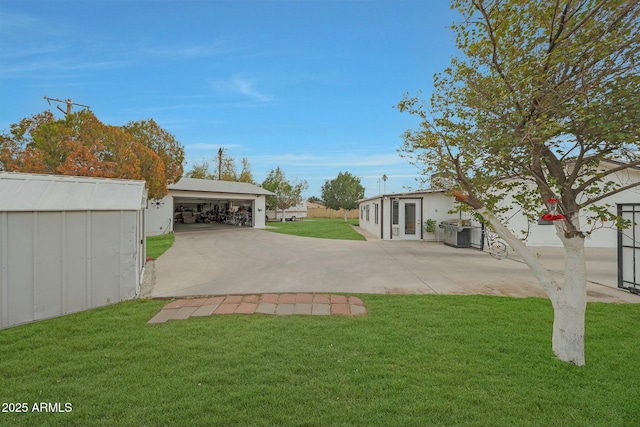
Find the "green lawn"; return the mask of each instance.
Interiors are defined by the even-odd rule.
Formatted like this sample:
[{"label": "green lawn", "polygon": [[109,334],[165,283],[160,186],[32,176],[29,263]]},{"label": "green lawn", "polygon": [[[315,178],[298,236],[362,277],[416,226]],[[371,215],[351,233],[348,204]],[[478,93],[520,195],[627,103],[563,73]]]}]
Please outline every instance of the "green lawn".
[{"label": "green lawn", "polygon": [[548,300],[473,296],[361,295],[370,313],[363,317],[235,315],[198,318],[153,325],[145,324],[167,301],[139,300],[0,331],[0,397],[3,403],[27,403],[30,410],[35,402],[71,403],[71,413],[0,413],[0,425],[58,425],[127,426],[150,425],[363,426],[474,425],[478,426],[551,425],[590,426],[635,426],[640,421],[640,378],[635,367],[640,351],[640,305],[589,304],[587,314],[587,367],[580,368],[556,361],[550,350],[552,311]]},{"label": "green lawn", "polygon": [[347,220],[346,222],[342,219],[316,218],[288,222],[267,222],[268,231],[307,237],[347,240],[366,240],[363,236],[353,229],[352,225],[356,225],[360,222],[357,220]]},{"label": "green lawn", "polygon": [[175,239],[174,233],[164,234],[165,235],[153,236],[147,237],[146,242],[146,248],[147,256],[156,259],[166,251],[173,243]]}]

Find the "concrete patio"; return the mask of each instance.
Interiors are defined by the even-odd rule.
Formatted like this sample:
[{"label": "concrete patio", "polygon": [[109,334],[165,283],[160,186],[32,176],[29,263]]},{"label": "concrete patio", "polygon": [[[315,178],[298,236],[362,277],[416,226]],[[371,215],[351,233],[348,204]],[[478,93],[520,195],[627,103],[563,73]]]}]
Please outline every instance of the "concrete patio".
[{"label": "concrete patio", "polygon": [[[440,243],[405,241],[347,241],[309,238],[285,235],[256,229],[223,227],[209,230],[177,233],[174,245],[155,262],[155,277],[148,296],[160,298],[175,298],[200,296],[299,293],[383,293],[446,294],[481,294],[517,297],[546,297],[545,292],[527,267],[512,252],[507,259],[497,260],[478,250],[451,248]],[[617,267],[615,249],[587,249],[588,300],[615,303],[640,303],[640,296],[617,289]],[[531,248],[559,282],[563,280],[563,253],[561,248]]]}]

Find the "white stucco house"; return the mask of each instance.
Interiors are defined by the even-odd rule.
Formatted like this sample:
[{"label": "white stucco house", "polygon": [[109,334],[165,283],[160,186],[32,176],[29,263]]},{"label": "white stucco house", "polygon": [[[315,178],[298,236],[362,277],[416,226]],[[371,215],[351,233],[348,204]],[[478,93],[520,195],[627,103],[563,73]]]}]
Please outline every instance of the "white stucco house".
[{"label": "white stucco house", "polygon": [[[555,227],[550,223],[529,223],[524,215],[514,209],[504,215],[509,218],[508,224],[510,229],[517,234],[522,230],[529,230],[528,235],[525,240],[528,246],[561,246],[561,242],[556,235]],[[585,241],[585,247],[617,248],[618,230],[613,223],[588,224],[587,219],[588,213],[584,208],[581,212],[581,231],[588,232],[597,226]],[[599,201],[598,206],[606,206],[609,213],[616,214],[618,204],[629,204],[640,203],[640,187],[633,187]],[[635,167],[612,173],[606,180],[621,186],[627,186],[634,183],[640,182],[640,168]],[[599,166],[603,170],[609,170],[621,165],[621,163],[612,161],[602,161]],[[511,203],[511,195],[505,195],[504,204],[508,207]],[[545,208],[541,206],[541,213]]]},{"label": "white stucco house", "polygon": [[454,209],[455,201],[453,197],[449,196],[445,190],[424,190],[408,193],[399,193],[383,194],[359,200],[359,223],[360,227],[377,237],[384,240],[442,240],[442,230],[436,226],[434,234],[425,231],[424,224],[430,219],[435,220],[437,224],[456,216],[448,212]]},{"label": "white stucco house", "polygon": [[[407,193],[383,194],[359,200],[359,223],[362,228],[380,239],[389,240],[408,240],[441,241],[445,238],[443,229],[437,226],[442,222],[458,219],[460,214],[449,213],[455,209],[455,199],[446,190],[425,190]],[[527,246],[562,246],[552,223],[529,223],[527,217],[514,208],[503,216],[509,218],[507,225],[516,235],[524,238]],[[614,224],[606,223],[597,226],[585,241],[585,247],[617,248],[618,231]],[[599,201],[599,205],[606,206],[611,213],[616,214],[618,204],[640,204],[640,187],[633,187]],[[631,168],[610,175],[609,180],[624,186],[640,181],[640,168]],[[587,223],[587,211],[582,211],[582,231],[592,230],[592,225]],[[435,233],[425,232],[425,225],[429,219],[436,221]],[[609,169],[619,166],[621,163],[604,161],[600,163],[603,169]],[[511,194],[505,194],[503,201],[504,206],[514,206]],[[544,212],[545,207],[540,205],[540,213]],[[528,231],[527,237],[520,231]],[[469,216],[463,216],[463,220],[468,220]],[[479,226],[471,221],[472,226]]]},{"label": "white stucco house", "polygon": [[255,228],[265,228],[266,196],[275,194],[254,184],[239,182],[189,178],[182,178],[177,182],[168,186],[169,191],[165,198],[149,200],[147,214],[146,231],[149,236],[165,234],[173,231],[176,218],[176,211],[185,210],[194,213],[203,213],[211,211],[227,211],[241,208],[251,213],[251,226]]}]

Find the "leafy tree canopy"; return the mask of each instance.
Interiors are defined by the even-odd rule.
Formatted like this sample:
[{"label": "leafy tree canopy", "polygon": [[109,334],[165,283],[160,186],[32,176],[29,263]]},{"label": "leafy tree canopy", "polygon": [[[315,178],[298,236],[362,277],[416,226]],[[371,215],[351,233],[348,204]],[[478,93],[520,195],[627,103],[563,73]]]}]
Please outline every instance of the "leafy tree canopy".
[{"label": "leafy tree canopy", "polygon": [[202,179],[217,179],[217,176],[211,173],[209,161],[203,160],[199,163],[194,163],[190,170],[185,173],[185,177],[189,178]]},{"label": "leafy tree canopy", "polygon": [[[303,200],[302,193],[307,189],[308,185],[306,181],[288,181],[283,171],[278,167],[270,171],[267,177],[262,183],[262,187],[276,194],[267,198],[267,209],[274,210],[284,210],[293,206],[299,203]],[[284,213],[282,217],[284,222]]]},{"label": "leafy tree canopy", "polygon": [[[474,208],[484,207],[498,212],[503,192],[518,186],[519,200],[525,213],[537,214],[541,205],[551,198],[558,198],[560,210],[571,220],[564,222],[563,236],[585,236],[577,221],[580,210],[636,183],[610,183],[615,172],[640,164],[638,152],[640,105],[640,80],[638,60],[640,31],[638,3],[624,0],[575,0],[540,2],[493,0],[472,0],[452,3],[463,15],[464,21],[454,25],[457,44],[464,57],[453,59],[450,67],[435,76],[433,97],[428,105],[416,97],[406,97],[399,105],[400,109],[420,116],[423,120],[420,130],[405,133],[404,155],[421,164],[426,172],[455,180]],[[620,167],[604,171],[601,164],[604,159],[625,163]],[[605,212],[594,207],[598,212],[594,219],[600,219]]]},{"label": "leafy tree canopy", "polygon": [[336,178],[330,181],[326,181],[322,188],[322,197],[327,207],[334,210],[344,209],[344,220],[347,220],[345,211],[357,208],[357,201],[363,198],[365,190],[361,184],[360,179],[352,175],[348,172],[340,172]]},{"label": "leafy tree canopy", "polygon": [[[242,171],[238,174],[234,159],[223,155],[220,167],[220,180],[225,181],[255,183],[250,167],[250,161],[246,158],[242,158]],[[185,175],[185,177],[203,179],[218,179],[218,170],[212,171],[211,164],[210,162],[203,159],[201,162],[193,164],[190,170]]]},{"label": "leafy tree canopy", "polygon": [[143,122],[134,122],[122,127],[106,125],[99,121],[91,111],[83,110],[76,113],[68,114],[64,118],[56,120],[52,113],[48,111],[23,119],[19,123],[10,125],[10,132],[0,134],[0,167],[7,171],[132,179],[144,179],[147,183],[150,197],[155,198],[163,197],[167,192],[167,183],[177,181],[182,174],[183,148],[170,133],[166,132],[151,120]]},{"label": "leafy tree canopy", "polygon": [[255,179],[254,181],[253,175],[251,171],[251,166],[249,160],[246,158],[242,158],[242,169],[238,178],[239,183],[240,182],[244,182],[248,183],[255,184]]},{"label": "leafy tree canopy", "polygon": [[124,126],[124,130],[133,136],[135,140],[151,150],[157,154],[163,162],[165,170],[165,174],[169,183],[177,182],[183,174],[184,152],[184,147],[175,138],[172,134],[162,128],[152,119],[141,121],[131,122]]}]

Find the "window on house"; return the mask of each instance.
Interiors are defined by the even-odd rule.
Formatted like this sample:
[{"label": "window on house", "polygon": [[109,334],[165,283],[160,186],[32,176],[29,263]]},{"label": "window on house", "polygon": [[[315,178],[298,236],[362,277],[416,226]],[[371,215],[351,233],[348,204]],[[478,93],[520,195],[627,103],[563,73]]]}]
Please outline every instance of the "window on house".
[{"label": "window on house", "polygon": [[377,224],[379,223],[379,204],[375,203],[377,204],[374,204],[374,223]]},{"label": "window on house", "polygon": [[398,225],[399,217],[399,201],[396,200],[392,202],[392,224],[394,225]]},{"label": "window on house", "polygon": [[369,221],[370,219],[369,212],[370,214],[370,205],[366,205],[366,221]]}]

